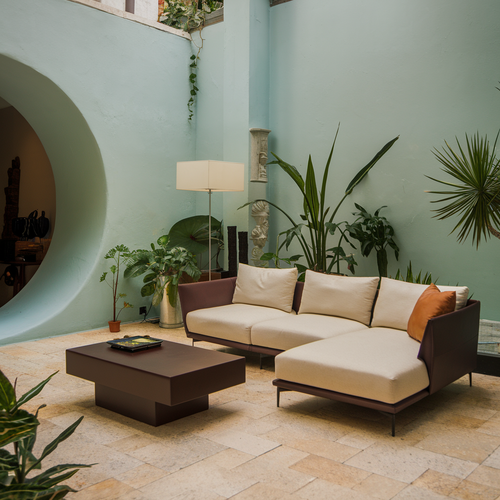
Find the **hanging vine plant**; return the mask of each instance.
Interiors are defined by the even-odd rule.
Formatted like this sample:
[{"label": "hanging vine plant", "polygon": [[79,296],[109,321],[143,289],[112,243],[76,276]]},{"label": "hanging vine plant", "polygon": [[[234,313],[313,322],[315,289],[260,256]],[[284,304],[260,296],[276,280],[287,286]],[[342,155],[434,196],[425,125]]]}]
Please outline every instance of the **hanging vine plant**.
[{"label": "hanging vine plant", "polygon": [[200,31],[201,44],[198,46],[191,37],[191,40],[196,49],[196,54],[192,54],[190,58],[191,62],[189,66],[190,70],[189,78],[190,90],[190,97],[187,104],[189,114],[187,119],[191,121],[194,114],[194,106],[196,101],[196,97],[199,90],[197,86],[197,73],[199,56],[202,49],[204,40],[201,35],[201,31],[204,27],[206,14],[208,14],[223,7],[223,1],[209,0],[165,0],[164,4],[163,13],[159,18],[160,22],[174,28],[183,30],[192,33],[196,31]]}]

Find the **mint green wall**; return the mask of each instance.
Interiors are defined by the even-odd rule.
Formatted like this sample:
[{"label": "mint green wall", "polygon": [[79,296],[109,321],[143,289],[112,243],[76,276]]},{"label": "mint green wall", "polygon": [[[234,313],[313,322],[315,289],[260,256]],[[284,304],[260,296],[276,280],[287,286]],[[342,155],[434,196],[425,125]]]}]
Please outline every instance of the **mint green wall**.
[{"label": "mint green wall", "polygon": [[[475,251],[470,242],[460,245],[450,232],[456,222],[432,219],[430,199],[437,199],[423,190],[439,188],[424,175],[443,177],[431,149],[478,130],[493,138],[500,126],[500,104],[498,56],[500,52],[500,3],[496,0],[459,0],[425,1],[397,0],[370,1],[294,0],[271,8],[270,149],[305,172],[308,154],[312,154],[316,168],[324,167],[338,122],[341,127],[329,185],[330,203],[334,206],[353,176],[385,142],[400,134],[401,138],[344,205],[339,220],[350,219],[354,201],[373,211],[383,205],[389,206],[382,212],[394,225],[401,250],[400,262],[390,259],[390,274],[412,261],[413,268],[432,272],[441,284],[466,284],[481,302],[483,318],[500,320],[500,298],[498,256],[500,241],[492,239]],[[292,213],[298,214],[301,208],[290,180],[274,167],[270,167],[270,199]],[[359,275],[376,275],[375,255],[367,259],[359,257]],[[271,222],[273,233],[287,228],[285,219],[279,216]]]},{"label": "mint green wall", "polygon": [[[104,326],[111,315],[111,291],[98,281],[107,264],[102,257],[108,249],[121,242],[133,248],[144,247],[168,230],[177,219],[194,214],[194,194],[175,190],[175,165],[178,160],[193,158],[195,153],[194,134],[187,122],[186,104],[189,92],[187,85],[190,43],[185,39],[78,4],[61,0],[3,2],[0,8],[0,94],[26,118],[38,135],[50,159],[56,185],[57,218],[51,248],[39,271],[21,293],[0,310],[0,344]],[[123,281],[123,290],[137,309],[124,311],[120,320],[139,320],[138,306],[150,303],[139,296],[140,280]]]}]

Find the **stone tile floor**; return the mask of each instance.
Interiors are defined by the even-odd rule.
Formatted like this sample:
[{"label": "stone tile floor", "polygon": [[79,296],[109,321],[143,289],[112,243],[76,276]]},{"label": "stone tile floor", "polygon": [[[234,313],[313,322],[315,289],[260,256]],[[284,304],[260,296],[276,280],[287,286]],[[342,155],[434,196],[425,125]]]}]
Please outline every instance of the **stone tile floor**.
[{"label": "stone tile floor", "polygon": [[[259,356],[247,354],[247,383],[210,395],[210,410],[155,428],[94,406],[94,384],[65,374],[65,349],[107,340],[113,336],[105,329],[0,347],[0,367],[12,382],[17,377],[17,391],[20,395],[56,370],[61,370],[28,407],[31,412],[44,402],[48,406],[39,411],[40,426],[36,448],[36,454],[64,428],[81,416],[85,417],[75,433],[44,461],[46,467],[62,463],[97,463],[91,468],[81,470],[66,483],[80,491],[65,497],[78,500],[244,499],[339,499],[343,500],[394,499],[500,499],[500,378],[474,374],[472,389],[466,377],[400,413],[396,422],[396,437],[390,437],[390,419],[375,411],[290,392],[281,395],[281,408],[276,408],[273,358],[266,358],[263,371],[259,369]],[[148,323],[123,325],[122,334],[145,334],[189,344],[183,330],[165,330]],[[234,351],[206,343],[197,343],[198,347]]]}]

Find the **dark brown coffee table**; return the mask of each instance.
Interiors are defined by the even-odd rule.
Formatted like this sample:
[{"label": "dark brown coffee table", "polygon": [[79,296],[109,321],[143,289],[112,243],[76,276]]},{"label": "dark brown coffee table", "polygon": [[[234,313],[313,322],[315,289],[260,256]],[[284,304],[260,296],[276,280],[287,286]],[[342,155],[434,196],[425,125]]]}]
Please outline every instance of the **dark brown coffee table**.
[{"label": "dark brown coffee table", "polygon": [[161,346],[133,353],[112,348],[105,342],[66,350],[66,373],[95,382],[95,401],[97,405],[151,425],[156,426],[208,409],[208,394],[245,382],[245,358],[225,353],[172,342],[164,341]]}]

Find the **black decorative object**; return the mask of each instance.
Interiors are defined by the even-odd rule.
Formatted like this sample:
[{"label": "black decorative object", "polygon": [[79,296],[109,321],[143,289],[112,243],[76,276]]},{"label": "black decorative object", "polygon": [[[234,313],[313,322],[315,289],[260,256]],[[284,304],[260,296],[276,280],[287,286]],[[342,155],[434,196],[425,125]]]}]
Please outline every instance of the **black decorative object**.
[{"label": "black decorative object", "polygon": [[228,226],[227,231],[228,229],[228,267],[229,277],[233,277],[237,276],[237,226]]},{"label": "black decorative object", "polygon": [[107,343],[111,345],[112,348],[124,350],[130,352],[134,352],[142,350],[160,346],[163,340],[149,337],[147,336],[134,336],[108,341]]},{"label": "black decorative object", "polygon": [[239,262],[244,264],[248,264],[248,232],[244,231],[238,233],[239,259]]},{"label": "black decorative object", "polygon": [[42,215],[36,220],[34,224],[34,228],[35,236],[39,237],[40,239],[45,237],[48,232],[50,228],[50,224],[49,219],[45,217],[45,211],[42,211]]}]

